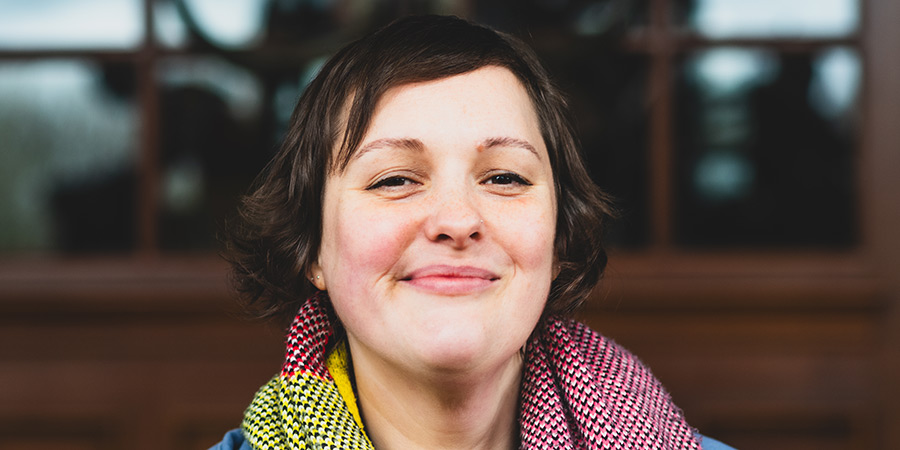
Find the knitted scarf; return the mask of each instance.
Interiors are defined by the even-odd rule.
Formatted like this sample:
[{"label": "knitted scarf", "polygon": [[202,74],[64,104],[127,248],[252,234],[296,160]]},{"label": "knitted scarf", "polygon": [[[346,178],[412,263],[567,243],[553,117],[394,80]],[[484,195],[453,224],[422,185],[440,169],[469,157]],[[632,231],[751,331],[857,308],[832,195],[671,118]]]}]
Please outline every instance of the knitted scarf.
[{"label": "knitted scarf", "polygon": [[[526,348],[519,409],[520,444],[522,449],[700,449],[691,429],[662,386],[633,355],[585,326],[570,320],[551,318],[542,321]],[[286,358],[281,373],[260,389],[246,412],[242,427],[245,436],[253,449],[373,449],[359,417],[342,350],[326,355],[326,346],[333,335],[333,313],[326,295],[317,295],[306,301],[293,322],[287,340]]]}]

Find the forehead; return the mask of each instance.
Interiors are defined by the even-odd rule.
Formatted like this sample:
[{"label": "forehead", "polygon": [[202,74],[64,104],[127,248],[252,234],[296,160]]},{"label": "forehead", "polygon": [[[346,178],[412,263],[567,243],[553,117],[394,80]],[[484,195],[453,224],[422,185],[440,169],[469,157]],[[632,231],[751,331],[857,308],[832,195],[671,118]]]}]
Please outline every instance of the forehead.
[{"label": "forehead", "polygon": [[[513,73],[504,67],[487,66],[470,72],[429,81],[405,84],[388,89],[376,103],[364,140],[380,135],[413,132],[429,133],[438,135],[448,133],[507,135],[514,134],[528,134],[519,137],[541,141],[537,113],[525,87]],[[538,147],[544,142],[533,142]]]},{"label": "forehead", "polygon": [[[479,111],[484,112],[489,111],[495,122],[502,121],[531,129],[539,134],[539,118],[530,95],[518,77],[505,67],[488,65],[469,72],[421,82],[403,83],[389,88],[379,95],[366,123],[350,123],[349,118],[355,99],[353,94],[346,100],[337,121],[338,128],[345,137],[352,139],[352,135],[361,131],[359,141],[342,143],[342,139],[337,139],[334,156],[340,160],[335,168],[341,172],[344,164],[349,161],[372,133],[373,128],[380,126],[383,131],[385,122],[406,123],[399,112],[403,111],[415,118],[421,115],[417,112],[426,109],[433,112],[442,108],[447,112],[467,108],[470,112]],[[540,148],[544,146],[543,140],[539,138],[533,143]],[[353,148],[340,149],[348,144]]]}]

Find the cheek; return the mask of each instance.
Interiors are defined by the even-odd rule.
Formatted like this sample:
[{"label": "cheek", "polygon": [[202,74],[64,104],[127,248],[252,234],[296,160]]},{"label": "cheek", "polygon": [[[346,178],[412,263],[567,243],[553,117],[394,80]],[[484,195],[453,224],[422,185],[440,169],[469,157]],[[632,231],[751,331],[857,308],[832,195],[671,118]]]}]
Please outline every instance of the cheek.
[{"label": "cheek", "polygon": [[374,282],[373,278],[389,274],[414,235],[416,227],[415,221],[404,214],[388,214],[370,207],[353,207],[349,205],[336,211],[332,225],[334,258],[329,264],[333,274],[355,286],[359,286],[361,282]]},{"label": "cheek", "polygon": [[500,228],[494,231],[494,235],[503,240],[503,245],[515,260],[520,268],[531,271],[551,271],[554,259],[554,247],[556,223],[556,215],[553,201],[548,200],[540,204],[519,205],[514,203],[507,205],[503,208],[496,208],[497,219],[493,222]]}]

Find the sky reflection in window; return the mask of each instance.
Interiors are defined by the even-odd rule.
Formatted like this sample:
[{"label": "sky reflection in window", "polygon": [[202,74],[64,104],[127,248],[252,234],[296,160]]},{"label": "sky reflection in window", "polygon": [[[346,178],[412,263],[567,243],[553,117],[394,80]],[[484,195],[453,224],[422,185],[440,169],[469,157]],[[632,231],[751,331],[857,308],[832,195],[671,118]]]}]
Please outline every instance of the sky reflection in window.
[{"label": "sky reflection in window", "polygon": [[857,30],[859,22],[859,0],[696,0],[688,24],[701,35],[711,38],[797,37],[822,38],[848,36]]},{"label": "sky reflection in window", "polygon": [[133,48],[140,44],[143,35],[142,0],[30,0],[26,1],[14,0],[0,0],[0,48],[15,49],[70,48],[93,48],[114,49]]}]

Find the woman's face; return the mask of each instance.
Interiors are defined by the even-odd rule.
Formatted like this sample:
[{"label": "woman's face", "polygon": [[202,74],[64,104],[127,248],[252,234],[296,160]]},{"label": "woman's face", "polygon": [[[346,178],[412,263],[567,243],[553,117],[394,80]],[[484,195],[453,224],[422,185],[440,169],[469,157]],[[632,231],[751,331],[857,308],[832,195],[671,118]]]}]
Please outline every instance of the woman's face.
[{"label": "woman's face", "polygon": [[488,371],[516,358],[542,313],[553,277],[556,203],[552,171],[535,110],[523,86],[508,69],[490,66],[472,72],[433,81],[404,85],[391,89],[380,99],[362,144],[343,172],[330,175],[324,188],[323,235],[317,263],[311,271],[318,288],[327,290],[346,329],[354,356],[415,371]]}]

